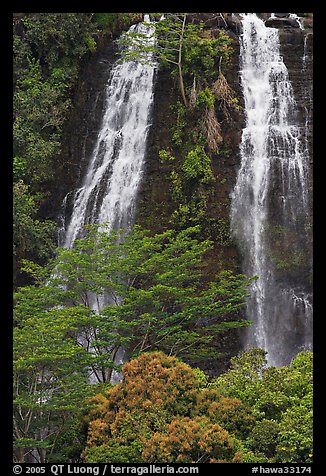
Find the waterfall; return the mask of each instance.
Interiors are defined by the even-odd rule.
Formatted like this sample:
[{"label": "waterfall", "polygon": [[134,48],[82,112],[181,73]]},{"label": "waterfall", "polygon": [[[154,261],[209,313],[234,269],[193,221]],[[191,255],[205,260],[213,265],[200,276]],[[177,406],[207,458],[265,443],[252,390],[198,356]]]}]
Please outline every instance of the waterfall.
[{"label": "waterfall", "polygon": [[[65,215],[67,195],[62,205],[61,227],[59,233],[63,247],[72,248],[74,241],[84,235],[84,225],[89,224],[106,224],[105,230],[129,230],[133,223],[137,193],[142,176],[153,101],[155,72],[156,64],[153,60],[151,53],[147,53],[148,62],[143,62],[137,60],[118,62],[112,67],[106,88],[105,107],[101,125],[82,185],[75,191],[69,224],[65,229],[66,221]],[[155,39],[153,35],[154,26],[149,24],[151,19],[146,14],[143,19],[147,24],[141,23],[131,26],[129,33],[141,33],[149,47]],[[97,299],[89,292],[90,307],[98,312],[108,303],[106,295]],[[119,347],[115,353],[114,361],[119,365],[125,361],[125,350]],[[91,344],[92,337],[79,336],[80,345],[87,345],[90,351],[96,353]],[[121,374],[113,370],[111,384],[121,380]],[[89,382],[96,382],[98,377],[90,373]]]},{"label": "waterfall", "polygon": [[309,213],[310,200],[308,182],[309,175],[307,151],[304,127],[299,121],[292,86],[289,80],[287,68],[280,53],[279,33],[277,29],[265,27],[264,22],[254,14],[242,14],[242,33],[240,40],[241,80],[245,105],[246,124],[243,130],[240,151],[241,162],[234,190],[231,195],[231,229],[242,256],[243,271],[250,276],[257,275],[258,279],[252,284],[246,308],[247,318],[254,322],[245,332],[245,347],[260,347],[266,350],[269,365],[281,365],[288,363],[299,350],[310,347],[312,343],[312,314],[311,293],[309,279],[311,275],[311,235]]},{"label": "waterfall", "polygon": [[[83,229],[85,224],[109,222],[109,227],[118,230],[122,228],[127,229],[132,225],[138,188],[142,177],[147,135],[150,124],[150,113],[153,100],[154,78],[155,64],[143,64],[139,61],[135,60],[116,64],[112,69],[106,89],[106,104],[102,122],[88,168],[82,185],[75,193],[73,208],[70,222],[65,234],[64,246],[71,248],[75,239],[80,238],[83,234]],[[128,31],[147,35],[149,43],[153,41],[153,26],[140,23],[131,27]],[[145,22],[150,19],[146,15]]]}]

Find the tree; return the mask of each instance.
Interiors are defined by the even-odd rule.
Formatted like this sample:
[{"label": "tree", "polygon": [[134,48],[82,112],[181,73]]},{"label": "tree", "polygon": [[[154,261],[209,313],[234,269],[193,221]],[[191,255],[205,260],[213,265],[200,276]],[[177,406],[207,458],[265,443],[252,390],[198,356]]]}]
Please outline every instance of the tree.
[{"label": "tree", "polygon": [[[14,388],[14,436],[15,462],[48,462],[59,437],[68,430],[70,425],[76,424],[76,417],[85,405],[85,397],[92,394],[93,389],[88,383],[88,375],[87,368],[90,364],[91,356],[75,337],[93,322],[91,313],[83,306],[77,306],[73,308],[56,308],[40,310],[28,308],[26,301],[25,306],[20,302],[20,314],[24,313],[25,319],[20,319],[14,330],[14,355],[13,360],[14,376],[13,380]],[[74,445],[78,447],[78,438],[75,439]],[[65,446],[70,443],[66,441]]]},{"label": "tree", "polygon": [[255,424],[255,418],[252,413],[251,408],[248,404],[242,401],[238,398],[224,396],[218,388],[212,388],[209,383],[208,388],[205,388],[197,395],[196,402],[191,413],[192,416],[203,416],[208,417],[211,423],[216,423],[220,425],[232,435],[241,440],[243,440],[248,436]]},{"label": "tree", "polygon": [[220,55],[227,59],[232,49],[229,45],[231,41],[228,36],[222,34],[220,39],[213,39],[209,38],[203,34],[203,24],[195,24],[188,22],[188,13],[168,13],[157,22],[155,22],[155,27],[150,35],[153,41],[149,41],[147,34],[135,32],[129,32],[122,36],[118,43],[125,47],[121,53],[123,60],[130,60],[136,58],[148,62],[152,56],[164,66],[168,65],[177,68],[179,85],[182,98],[184,105],[188,108],[188,101],[184,82],[185,70],[193,78],[197,72],[203,77],[205,73],[211,74],[214,63],[214,59]]},{"label": "tree", "polygon": [[82,56],[92,49],[91,34],[93,27],[89,19],[89,14],[81,13],[33,13],[24,15],[18,22],[14,22],[14,100],[13,104],[14,122],[14,160],[24,164],[23,174],[18,177],[33,186],[32,193],[39,192],[46,183],[45,191],[48,186],[48,180],[54,176],[53,159],[59,155],[61,146],[61,138],[62,126],[67,117],[71,102],[69,97],[71,89],[77,78],[79,63]]},{"label": "tree", "polygon": [[91,24],[89,14],[85,13],[25,13],[13,15],[13,77],[14,81],[13,112],[13,159],[14,199],[14,286],[21,285],[27,277],[20,274],[21,259],[31,259],[43,263],[51,254],[55,246],[54,225],[40,214],[40,203],[44,214],[44,206],[53,191],[54,178],[58,176],[59,158],[61,151],[61,141],[63,126],[67,119],[71,104],[71,91],[78,77],[78,72],[81,58],[89,51],[93,51],[96,44],[92,36],[95,26]]},{"label": "tree", "polygon": [[231,369],[214,380],[212,387],[217,389],[223,394],[227,396],[240,399],[251,407],[257,422],[248,435],[243,438],[246,448],[254,452],[249,457],[251,462],[258,461],[307,463],[312,461],[312,353],[308,351],[298,353],[289,366],[275,367],[267,367],[266,352],[261,349],[252,349],[231,359]]},{"label": "tree", "polygon": [[[311,352],[300,352],[291,365],[278,368],[265,366],[265,350],[253,349],[234,358],[231,369],[209,383],[203,372],[192,368],[178,359],[157,352],[145,353],[123,366],[124,379],[121,383],[93,397],[90,402],[91,406],[87,414],[88,432],[86,446],[83,456],[86,462],[128,462],[173,463],[219,462],[306,463],[312,460],[312,437]],[[275,399],[276,407],[270,406]],[[245,394],[244,387],[249,387]]]},{"label": "tree", "polygon": [[[84,237],[76,241],[73,250],[59,249],[56,257],[45,267],[25,261],[22,269],[32,275],[36,284],[19,289],[15,294],[14,320],[15,380],[15,446],[23,448],[16,458],[20,460],[33,448],[38,448],[43,462],[46,456],[41,452],[47,450],[47,459],[55,448],[56,442],[66,430],[66,423],[76,408],[83,408],[83,398],[92,391],[89,382],[101,384],[110,382],[113,370],[119,370],[121,366],[115,361],[116,352],[122,347],[128,358],[149,350],[165,349],[171,354],[185,355],[196,360],[199,349],[211,354],[214,350],[210,344],[212,338],[228,328],[247,325],[246,321],[239,320],[237,313],[243,304],[248,282],[244,276],[235,276],[226,272],[215,281],[205,284],[201,278],[201,260],[211,243],[197,241],[197,229],[188,229],[179,233],[170,230],[151,236],[138,226],[125,236],[122,231],[109,233],[103,228],[89,226]],[[172,386],[169,390],[174,405],[178,398]],[[155,411],[154,419],[161,415]],[[192,378],[190,389],[195,385]]]},{"label": "tree", "polygon": [[152,435],[156,431],[161,431],[165,424],[172,419],[174,415],[188,416],[191,409],[196,400],[196,395],[200,388],[200,381],[192,368],[175,357],[167,356],[161,352],[143,353],[123,366],[123,381],[105,392],[94,397],[90,401],[94,406],[89,412],[88,419],[88,430],[87,449],[85,455],[87,462],[95,447],[106,447],[106,456],[110,454],[113,440],[126,447],[137,442],[140,450],[144,446],[140,438]]},{"label": "tree", "polygon": [[187,417],[183,417],[172,421],[165,427],[163,432],[154,434],[150,439],[146,441],[142,455],[143,455],[144,461],[154,463],[201,463],[224,462],[231,462],[235,456],[234,443],[228,432],[222,428],[217,424],[211,423],[207,417],[195,417],[191,419]]},{"label": "tree", "polygon": [[30,193],[29,188],[22,180],[18,180],[13,187],[13,268],[14,286],[16,283],[17,276],[20,271],[22,260],[27,258],[31,259],[40,260],[49,258],[54,251],[55,247],[53,243],[55,224],[50,220],[40,221],[37,216],[39,197]]},{"label": "tree", "polygon": [[[110,381],[117,351],[122,347],[130,357],[145,351],[158,349],[193,360],[199,352],[213,354],[215,349],[210,343],[216,335],[228,329],[250,324],[237,314],[243,305],[249,280],[243,275],[234,276],[230,271],[221,272],[214,281],[204,284],[201,274],[201,264],[203,256],[212,244],[208,241],[197,241],[198,228],[193,227],[179,232],[169,230],[153,236],[136,225],[126,236],[122,231],[108,233],[103,229],[99,230],[97,226],[90,226],[84,238],[76,241],[72,250],[61,248],[49,268],[46,279],[41,277],[40,292],[51,289],[57,300],[56,305],[72,307],[81,304],[96,311],[99,317],[96,328],[85,329],[82,338],[86,347],[97,356],[92,366],[97,381]],[[30,271],[37,277],[41,268],[30,267]],[[30,299],[21,293],[18,299]],[[56,270],[51,275],[51,267]]]},{"label": "tree", "polygon": [[168,356],[161,352],[145,353],[125,364],[123,368],[124,380],[112,388],[92,398],[90,402],[94,405],[89,411],[87,417],[88,427],[87,444],[83,456],[86,462],[158,462],[162,463],[183,462],[219,462],[234,461],[240,458],[235,445],[235,440],[221,422],[223,412],[224,416],[223,424],[232,415],[235,405],[240,406],[241,402],[229,398],[228,405],[221,402],[222,413],[217,414],[213,411],[203,415],[204,406],[211,408],[213,403],[218,406],[221,398],[216,392],[206,401],[207,394],[204,387],[207,380],[202,372],[193,368],[174,357]]}]

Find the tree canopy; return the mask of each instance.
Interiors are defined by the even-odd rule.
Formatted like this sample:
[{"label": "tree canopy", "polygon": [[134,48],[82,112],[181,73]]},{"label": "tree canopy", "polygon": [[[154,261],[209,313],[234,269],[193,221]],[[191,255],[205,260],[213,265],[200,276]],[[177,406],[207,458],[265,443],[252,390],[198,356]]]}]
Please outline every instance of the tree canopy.
[{"label": "tree canopy", "polygon": [[[89,382],[101,384],[110,382],[113,370],[120,370],[116,357],[118,350],[123,348],[127,359],[149,350],[163,350],[172,355],[180,355],[190,361],[214,352],[214,337],[230,328],[248,325],[238,313],[244,303],[249,281],[243,274],[237,276],[227,271],[219,274],[214,281],[206,284],[202,278],[201,265],[203,256],[211,246],[209,241],[199,241],[196,227],[178,232],[170,230],[152,236],[137,225],[127,234],[113,231],[109,233],[103,226],[88,226],[84,237],[76,241],[72,250],[61,248],[48,266],[44,267],[25,261],[23,269],[33,275],[34,285],[21,288],[15,293],[14,368],[15,373],[16,447],[32,441],[36,448],[51,447],[54,436],[60,434],[61,428],[57,421],[78,406],[83,407],[85,393],[92,391]],[[35,437],[36,427],[42,436]]]},{"label": "tree canopy", "polygon": [[[211,79],[218,61],[222,58],[227,62],[232,52],[231,41],[229,36],[220,31],[219,38],[212,38],[205,34],[203,23],[197,24],[188,21],[188,13],[166,13],[156,23],[150,34],[131,31],[123,35],[117,42],[125,48],[120,52],[123,60],[138,59],[145,62],[159,60],[160,66],[177,69],[180,91],[184,105],[188,107],[188,101],[185,83],[185,76],[189,76],[191,80],[196,76],[205,81]],[[152,38],[153,42],[147,39]]]},{"label": "tree canopy", "polygon": [[[205,375],[177,359],[159,352],[144,353],[136,359],[125,364],[123,368],[124,381],[102,394],[96,396],[89,402],[94,405],[89,412],[87,445],[84,456],[86,462],[164,462],[168,463],[179,462],[212,462],[224,460],[230,461],[236,457],[236,449],[231,435],[217,423],[211,421],[205,414],[201,397],[204,391]],[[224,411],[233,410],[232,404],[241,406],[241,402],[229,398],[229,405],[224,407]],[[220,400],[216,394],[216,404]]]},{"label": "tree canopy", "polygon": [[312,436],[311,413],[312,398],[311,387],[311,352],[300,352],[289,367],[266,367],[265,352],[260,349],[253,349],[233,359],[232,368],[210,383],[203,373],[177,359],[158,352],[145,353],[123,366],[124,380],[112,388],[93,397],[90,402],[91,406],[86,419],[88,430],[86,445],[83,457],[86,462],[155,463],[213,463],[218,462],[311,463],[311,440]]}]

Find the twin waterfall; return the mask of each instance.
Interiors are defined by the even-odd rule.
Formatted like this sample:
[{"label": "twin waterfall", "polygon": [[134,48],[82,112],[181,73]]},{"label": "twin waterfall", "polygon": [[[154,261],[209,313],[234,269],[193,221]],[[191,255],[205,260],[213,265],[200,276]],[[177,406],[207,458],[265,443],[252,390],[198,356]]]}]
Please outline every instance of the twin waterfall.
[{"label": "twin waterfall", "polygon": [[312,309],[311,298],[304,274],[309,272],[311,265],[311,234],[309,222],[308,171],[309,160],[305,139],[305,131],[299,126],[294,96],[287,69],[280,54],[279,33],[277,29],[265,27],[265,23],[254,14],[246,14],[241,17],[243,30],[240,41],[241,79],[245,104],[246,125],[243,131],[240,149],[241,163],[232,197],[231,216],[231,227],[243,258],[243,271],[249,276],[258,276],[251,289],[251,295],[247,302],[247,318],[253,321],[253,325],[246,332],[245,343],[247,347],[259,347],[266,349],[269,365],[287,364],[298,351],[310,347],[312,342]]},{"label": "twin waterfall", "polygon": [[[302,276],[303,268],[309,274],[311,249],[309,224],[308,169],[304,133],[297,122],[295,101],[287,70],[280,53],[278,29],[264,27],[264,22],[254,14],[242,14],[243,30],[240,39],[241,78],[245,103],[246,125],[243,131],[240,154],[241,163],[232,197],[231,227],[243,258],[242,271],[249,276],[257,275],[258,279],[253,283],[247,305],[247,318],[254,322],[246,331],[245,346],[265,348],[270,365],[281,365],[288,362],[299,350],[311,347],[312,309],[310,292]],[[97,139],[83,183],[75,194],[71,218],[65,233],[64,246],[71,248],[75,239],[81,238],[85,224],[109,222],[109,227],[129,229],[133,222],[137,192],[142,176],[153,97],[155,66],[141,63],[137,60],[114,64],[107,87],[105,111]],[[130,30],[151,35],[153,26],[133,25]]]}]

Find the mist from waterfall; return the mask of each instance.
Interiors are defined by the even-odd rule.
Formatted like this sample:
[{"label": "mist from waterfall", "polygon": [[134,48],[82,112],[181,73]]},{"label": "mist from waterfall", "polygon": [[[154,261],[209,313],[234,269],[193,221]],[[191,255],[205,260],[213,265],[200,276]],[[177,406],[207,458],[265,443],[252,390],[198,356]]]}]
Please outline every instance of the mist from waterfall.
[{"label": "mist from waterfall", "polygon": [[311,267],[311,234],[309,213],[308,158],[304,127],[299,123],[293,91],[286,66],[280,53],[279,31],[274,28],[268,28],[255,13],[242,14],[242,31],[240,42],[241,81],[245,105],[246,123],[242,133],[240,149],[241,162],[235,187],[231,197],[231,228],[242,257],[243,272],[250,276],[259,276],[252,285],[247,303],[247,318],[253,321],[253,325],[246,330],[244,340],[245,347],[260,347],[266,350],[269,365],[286,365],[297,352],[312,346],[312,307],[310,286],[307,282]]},{"label": "mist from waterfall", "polygon": [[[77,190],[68,194],[72,197],[73,206],[70,221],[63,215],[61,221],[60,235],[63,246],[72,249],[75,240],[85,235],[85,225],[92,224],[103,225],[108,233],[112,230],[128,232],[133,224],[138,190],[142,177],[146,151],[147,137],[149,131],[154,92],[156,62],[152,60],[152,53],[147,53],[147,62],[136,60],[117,62],[113,65],[107,84],[104,113],[95,144],[83,182]],[[154,26],[150,24],[150,17],[146,14],[144,18],[145,23],[139,23],[130,27],[128,33],[140,33],[149,47],[154,43]],[[105,305],[112,304],[106,295],[96,296],[88,292],[89,306],[96,312],[100,312]],[[125,352],[122,347],[114,351],[114,363],[121,364],[125,359]],[[79,335],[80,343],[96,354],[89,340]],[[111,383],[121,380],[121,375],[113,369]],[[98,377],[90,374],[90,382],[96,382]],[[66,209],[67,195],[63,203],[63,208]],[[113,350],[107,349],[109,353]]]}]

